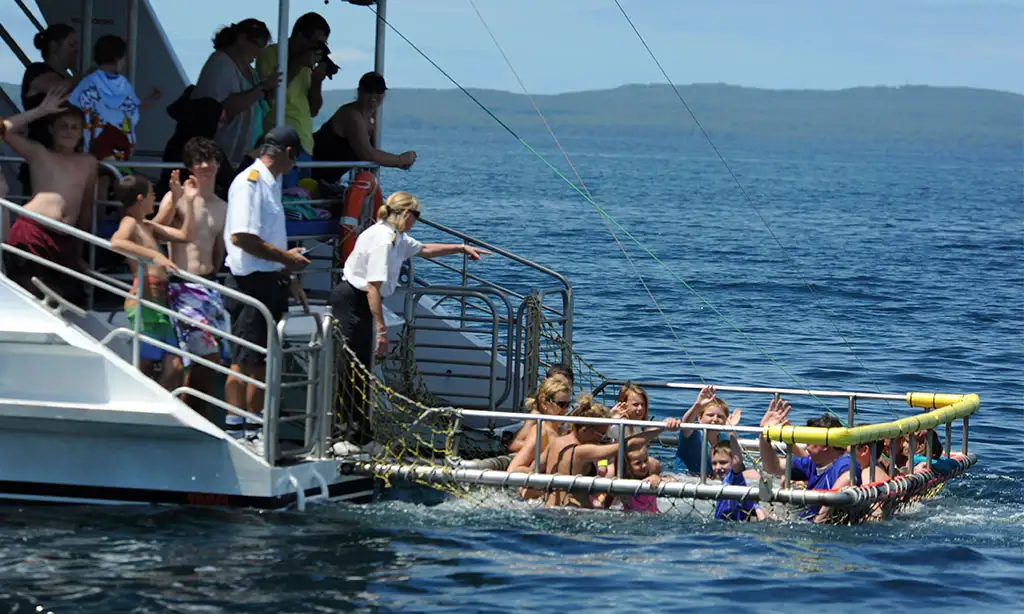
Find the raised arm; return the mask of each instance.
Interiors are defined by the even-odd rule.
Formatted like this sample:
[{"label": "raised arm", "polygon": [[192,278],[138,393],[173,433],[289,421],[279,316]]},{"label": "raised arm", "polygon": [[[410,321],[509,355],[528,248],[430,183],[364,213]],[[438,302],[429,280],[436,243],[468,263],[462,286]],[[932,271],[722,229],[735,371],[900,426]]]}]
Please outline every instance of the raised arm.
[{"label": "raised arm", "polygon": [[[173,171],[171,178],[171,199],[177,203],[175,196],[184,193],[185,207],[182,215],[183,219],[181,228],[161,224],[155,221],[147,222],[156,239],[180,243],[190,243],[195,240],[194,204],[199,192],[198,185],[194,176],[188,178],[183,189],[178,178],[177,171]],[[163,202],[160,208],[163,209]]]},{"label": "raised arm", "polygon": [[157,212],[151,222],[164,226],[169,226],[174,225],[176,216],[176,205],[181,196],[180,170],[175,169],[171,172],[169,183],[169,190],[162,199]]},{"label": "raised arm", "polygon": [[59,87],[49,91],[43,101],[35,108],[3,120],[3,135],[4,139],[18,155],[22,156],[30,164],[50,154],[43,145],[35,141],[28,139],[25,135],[29,125],[36,120],[61,111],[67,99],[67,92],[65,88]]},{"label": "raised arm", "polygon": [[[694,403],[683,415],[681,421],[683,423],[692,423],[697,422],[704,408],[716,398],[716,389],[712,384],[703,388],[699,393]],[[680,430],[680,436],[685,437],[690,437],[694,431],[693,429],[684,428]]]},{"label": "raised arm", "polygon": [[[779,459],[769,440],[762,434],[759,438],[759,450],[763,471],[773,475],[785,475],[786,461]],[[779,426],[788,424],[788,415],[790,411],[790,403],[780,398],[773,398],[760,423],[762,427],[771,426]]]}]

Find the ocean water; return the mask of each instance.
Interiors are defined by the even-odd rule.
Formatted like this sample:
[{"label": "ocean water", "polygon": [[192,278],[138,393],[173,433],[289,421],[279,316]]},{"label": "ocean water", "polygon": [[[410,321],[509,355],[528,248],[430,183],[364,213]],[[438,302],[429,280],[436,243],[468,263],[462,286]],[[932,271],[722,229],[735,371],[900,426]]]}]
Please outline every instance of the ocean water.
[{"label": "ocean water", "polygon": [[[1,509],[0,521],[0,609],[22,612],[549,612],[598,609],[784,611],[798,606],[828,613],[865,608],[1021,611],[1024,552],[1024,473],[1020,463],[1024,416],[1024,241],[1024,194],[1019,147],[961,148],[932,144],[723,141],[719,146],[749,197],[749,202],[706,144],[694,138],[635,134],[562,137],[562,143],[600,206],[669,267],[659,265],[626,237],[619,236],[662,309],[657,311],[596,210],[501,130],[457,134],[410,129],[387,132],[390,147],[417,149],[420,160],[411,172],[386,171],[386,188],[408,189],[422,198],[425,216],[520,254],[568,275],[575,287],[575,347],[608,377],[896,392],[915,390],[979,393],[983,410],[971,421],[970,448],[979,455],[978,465],[932,500],[887,523],[856,527],[822,527],[796,523],[724,523],[671,515],[657,517],[477,506],[399,489],[372,506],[319,506],[304,514],[182,509]],[[898,403],[861,404],[857,421],[889,420],[908,411]],[[653,393],[652,414],[679,415],[693,395]],[[520,274],[494,258],[474,266],[474,271],[513,284]],[[757,424],[766,399],[727,396],[733,406],[744,407],[744,424]],[[543,133],[526,136],[560,170],[567,165]],[[822,412],[814,400],[794,399],[794,422]],[[419,239],[441,239],[437,233],[416,229]]]}]

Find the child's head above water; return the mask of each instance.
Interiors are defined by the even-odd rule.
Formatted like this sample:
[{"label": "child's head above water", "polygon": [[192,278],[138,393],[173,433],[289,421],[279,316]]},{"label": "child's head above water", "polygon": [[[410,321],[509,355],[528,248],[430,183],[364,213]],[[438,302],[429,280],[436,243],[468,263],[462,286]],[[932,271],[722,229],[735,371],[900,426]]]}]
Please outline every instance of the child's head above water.
[{"label": "child's head above water", "polygon": [[626,382],[620,389],[616,403],[624,405],[627,413],[626,418],[633,420],[648,420],[648,415],[649,403],[648,396],[645,390],[639,386],[631,382]]},{"label": "child's head above water", "polygon": [[628,479],[643,479],[649,477],[651,472],[651,464],[648,452],[647,441],[640,439],[632,439],[627,445],[626,459],[624,477]]},{"label": "child's head above water", "polygon": [[148,179],[140,175],[129,175],[120,180],[114,189],[115,199],[123,205],[122,215],[144,218],[152,213],[154,209],[155,195],[151,184]]},{"label": "child's head above water", "polygon": [[704,407],[699,417],[698,422],[702,424],[724,425],[729,415],[729,407],[724,400],[716,396]]},{"label": "child's head above water", "polygon": [[721,480],[729,473],[732,465],[732,454],[730,442],[726,439],[718,442],[712,447],[710,456],[711,462],[710,473],[713,478]]}]

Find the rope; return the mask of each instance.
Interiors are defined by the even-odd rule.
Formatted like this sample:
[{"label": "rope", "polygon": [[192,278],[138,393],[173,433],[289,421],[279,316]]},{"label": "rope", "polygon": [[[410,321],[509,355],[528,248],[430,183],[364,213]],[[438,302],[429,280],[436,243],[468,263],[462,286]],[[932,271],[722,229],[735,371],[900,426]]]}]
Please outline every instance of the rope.
[{"label": "rope", "polygon": [[[651,258],[669,272],[671,276],[760,353],[773,365],[788,377],[801,389],[810,390],[801,381],[765,350],[748,334],[741,329],[729,318],[685,281],[678,273],[664,262],[649,248],[641,242],[549,161],[449,74],[391,23],[378,15],[381,20],[398,36],[420,55],[506,131],[583,198],[594,207],[597,212],[617,228]],[[828,413],[833,411],[821,398],[811,395]],[[372,12],[376,9],[369,7]]]},{"label": "rope", "polygon": [[[797,262],[788,252],[762,214],[747,191],[723,156],[654,53],[618,0],[613,0],[653,61],[682,104],[717,157],[721,162],[751,208],[767,230],[769,234],[791,266],[797,270],[797,274],[811,295],[815,304],[825,312],[826,318],[853,357],[865,373],[871,380],[871,384],[879,394],[882,394],[880,388],[874,382],[873,374],[859,357],[846,337],[835,322],[833,313],[825,306],[817,302],[817,296],[812,286],[805,278]],[[891,413],[896,413],[893,409],[889,400],[884,400]]]},{"label": "rope", "polygon": [[[475,0],[468,0],[471,6],[524,93],[531,103],[540,119],[588,198],[593,198],[592,194],[544,115],[536,101],[527,88],[483,16],[476,5]],[[687,350],[680,336],[650,289],[645,279],[608,221],[602,217],[603,222],[658,312],[664,322],[679,345],[695,373],[702,383],[707,383],[699,371],[692,356]]]}]

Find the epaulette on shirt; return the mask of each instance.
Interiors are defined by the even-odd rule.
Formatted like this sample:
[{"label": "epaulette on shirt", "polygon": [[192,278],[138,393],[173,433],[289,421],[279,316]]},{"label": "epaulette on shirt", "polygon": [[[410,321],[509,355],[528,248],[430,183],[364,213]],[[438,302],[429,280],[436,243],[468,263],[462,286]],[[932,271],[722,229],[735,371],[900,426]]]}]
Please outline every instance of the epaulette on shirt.
[{"label": "epaulette on shirt", "polygon": [[259,177],[259,171],[256,169],[251,169],[247,176],[247,181],[254,183],[258,181]]}]

